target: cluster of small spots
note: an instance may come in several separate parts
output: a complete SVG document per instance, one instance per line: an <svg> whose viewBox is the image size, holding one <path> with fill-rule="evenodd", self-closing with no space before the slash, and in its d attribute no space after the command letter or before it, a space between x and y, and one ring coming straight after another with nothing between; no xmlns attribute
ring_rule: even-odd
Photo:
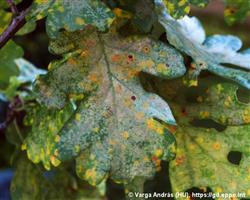
<svg viewBox="0 0 250 200"><path fill-rule="evenodd" d="M165 134L164 133L164 127L158 122L153 119L148 119L146 122L148 128L155 131L157 133L161 135Z"/></svg>
<svg viewBox="0 0 250 200"><path fill-rule="evenodd" d="M178 1L172 0L165 0L163 1L166 6L168 10L168 11L172 17L176 18L180 18L184 16L190 12L190 8L188 0L182 0Z"/></svg>

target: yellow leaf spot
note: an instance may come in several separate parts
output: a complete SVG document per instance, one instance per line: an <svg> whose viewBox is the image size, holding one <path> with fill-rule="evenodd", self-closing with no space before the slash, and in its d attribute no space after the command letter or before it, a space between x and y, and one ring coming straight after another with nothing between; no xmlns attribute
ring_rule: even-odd
<svg viewBox="0 0 250 200"><path fill-rule="evenodd" d="M57 155L58 157L59 153L58 149L55 149L54 154L56 157Z"/></svg>
<svg viewBox="0 0 250 200"><path fill-rule="evenodd" d="M84 94L69 94L69 98L73 100L82 100L84 98ZM59 111L63 113L63 110Z"/></svg>
<svg viewBox="0 0 250 200"><path fill-rule="evenodd" d="M187 6L184 10L184 12L188 14L190 11L190 6Z"/></svg>
<svg viewBox="0 0 250 200"><path fill-rule="evenodd" d="M71 58L69 60L68 58L67 64L72 65L76 65L76 61Z"/></svg>
<svg viewBox="0 0 250 200"><path fill-rule="evenodd" d="M148 119L146 122L148 128L153 130L157 132L158 134L163 135L164 131L164 129L162 125L153 119Z"/></svg>
<svg viewBox="0 0 250 200"><path fill-rule="evenodd" d="M231 97L229 95L224 102L224 105L228 107L229 107L232 101Z"/></svg>
<svg viewBox="0 0 250 200"><path fill-rule="evenodd" d="M151 119L148 119L146 123L147 123L147 127L150 129L154 129L155 127L155 120Z"/></svg>
<svg viewBox="0 0 250 200"><path fill-rule="evenodd" d="M154 154L156 157L160 158L163 154L163 150L161 149L157 149Z"/></svg>
<svg viewBox="0 0 250 200"><path fill-rule="evenodd" d="M250 109L245 109L242 117L243 117L244 122L246 123L250 123Z"/></svg>
<svg viewBox="0 0 250 200"><path fill-rule="evenodd" d="M96 170L97 169L94 168L86 170L85 174L85 178L88 180L89 179L95 179L96 175Z"/></svg>
<svg viewBox="0 0 250 200"><path fill-rule="evenodd" d="M201 111L200 113L200 117L203 119L208 118L210 115L211 114L207 111Z"/></svg>
<svg viewBox="0 0 250 200"><path fill-rule="evenodd" d="M37 16L36 14L36 19L39 20L43 18L44 16L40 14L38 14Z"/></svg>
<svg viewBox="0 0 250 200"><path fill-rule="evenodd" d="M234 189L236 189L237 185L235 181L231 181L233 182L230 182L230 187Z"/></svg>
<svg viewBox="0 0 250 200"><path fill-rule="evenodd" d="M203 143L204 141L205 140L201 137L199 137L195 140L199 143Z"/></svg>
<svg viewBox="0 0 250 200"><path fill-rule="evenodd" d="M85 24L85 23L84 19L80 18L81 17L77 17L76 16L75 21L76 24L81 26Z"/></svg>
<svg viewBox="0 0 250 200"><path fill-rule="evenodd" d="M58 135L55 136L55 141L56 143L60 142L60 136Z"/></svg>
<svg viewBox="0 0 250 200"><path fill-rule="evenodd" d="M182 6L186 4L186 0L181 0L178 2L178 6Z"/></svg>
<svg viewBox="0 0 250 200"><path fill-rule="evenodd" d="M114 7L113 12L116 16L117 17L121 18L128 19L132 18L132 14L119 8L115 8Z"/></svg>
<svg viewBox="0 0 250 200"><path fill-rule="evenodd" d="M191 144L188 146L190 150L194 150L195 149L195 145L193 144Z"/></svg>
<svg viewBox="0 0 250 200"><path fill-rule="evenodd" d="M137 76L139 72L140 71L134 70L129 70L128 73L128 78L133 78Z"/></svg>
<svg viewBox="0 0 250 200"><path fill-rule="evenodd" d="M64 12L64 7L63 6L59 6L58 9L60 12Z"/></svg>
<svg viewBox="0 0 250 200"><path fill-rule="evenodd" d="M93 82L98 82L98 76L95 74L91 74L89 77L90 81Z"/></svg>
<svg viewBox="0 0 250 200"><path fill-rule="evenodd" d="M112 24L114 20L114 18L108 18L107 21L108 26Z"/></svg>
<svg viewBox="0 0 250 200"><path fill-rule="evenodd" d="M189 83L190 88L192 86L198 86L198 81L196 80L190 80Z"/></svg>
<svg viewBox="0 0 250 200"><path fill-rule="evenodd" d="M96 127L91 130L95 133L98 133L100 129L99 127Z"/></svg>
<svg viewBox="0 0 250 200"><path fill-rule="evenodd" d="M24 142L21 146L21 150L23 151L27 149L27 146Z"/></svg>
<svg viewBox="0 0 250 200"><path fill-rule="evenodd" d="M144 113L140 112L138 112L135 114L135 118L138 120L140 120L144 117Z"/></svg>
<svg viewBox="0 0 250 200"><path fill-rule="evenodd" d="M146 156L142 159L146 162L150 161L148 160L150 159Z"/></svg>
<svg viewBox="0 0 250 200"><path fill-rule="evenodd" d="M122 133L122 136L126 139L130 138L129 137L129 133L126 131Z"/></svg>
<svg viewBox="0 0 250 200"><path fill-rule="evenodd" d="M48 2L48 0L36 0L35 2L38 4L47 4Z"/></svg>
<svg viewBox="0 0 250 200"><path fill-rule="evenodd" d="M213 148L216 150L219 150L221 148L221 144L217 142L213 144Z"/></svg>
<svg viewBox="0 0 250 200"><path fill-rule="evenodd" d="M145 60L147 61L143 61L138 64L139 67L146 68L151 68L156 64L152 61L154 60Z"/></svg>
<svg viewBox="0 0 250 200"><path fill-rule="evenodd" d="M52 165L56 167L60 165L61 161L57 158L55 156L51 156L50 159L50 160L52 164Z"/></svg>
<svg viewBox="0 0 250 200"><path fill-rule="evenodd" d="M79 122L81 120L81 116L78 112L75 116L75 120Z"/></svg>
<svg viewBox="0 0 250 200"><path fill-rule="evenodd" d="M216 87L218 95L219 94L224 90L224 89L221 84L217 84Z"/></svg>
<svg viewBox="0 0 250 200"><path fill-rule="evenodd" d="M159 72L163 72L167 69L165 64L161 63L157 65L157 71Z"/></svg>
<svg viewBox="0 0 250 200"><path fill-rule="evenodd" d="M75 146L75 151L76 153L80 152L80 146L78 145Z"/></svg>
<svg viewBox="0 0 250 200"><path fill-rule="evenodd" d="M82 56L80 57L87 57L89 55L88 51L82 51L80 55Z"/></svg>
<svg viewBox="0 0 250 200"><path fill-rule="evenodd" d="M166 5L170 13L173 13L175 9L175 7L173 3L169 3L171 2L165 0L164 2Z"/></svg>
<svg viewBox="0 0 250 200"><path fill-rule="evenodd" d="M221 193L223 191L221 187L216 187L215 190L217 193Z"/></svg>

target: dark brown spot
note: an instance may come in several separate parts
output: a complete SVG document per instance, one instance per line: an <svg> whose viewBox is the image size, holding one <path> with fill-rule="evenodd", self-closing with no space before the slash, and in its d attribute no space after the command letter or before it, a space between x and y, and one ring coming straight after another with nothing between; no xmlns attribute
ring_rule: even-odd
<svg viewBox="0 0 250 200"><path fill-rule="evenodd" d="M144 47L144 49L143 49L145 53L148 53L149 52L149 48L148 47Z"/></svg>
<svg viewBox="0 0 250 200"><path fill-rule="evenodd" d="M181 111L182 114L186 116L187 114L186 108L182 108Z"/></svg>
<svg viewBox="0 0 250 200"><path fill-rule="evenodd" d="M131 96L131 100L135 101L136 99L136 97L135 96Z"/></svg>
<svg viewBox="0 0 250 200"><path fill-rule="evenodd" d="M128 59L131 61L133 61L133 57L134 59L133 55L129 54L131 55L128 55Z"/></svg>

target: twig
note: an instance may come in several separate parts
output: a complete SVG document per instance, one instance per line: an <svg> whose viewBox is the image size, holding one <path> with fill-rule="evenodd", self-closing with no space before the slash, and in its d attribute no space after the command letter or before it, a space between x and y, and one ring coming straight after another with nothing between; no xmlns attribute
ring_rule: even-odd
<svg viewBox="0 0 250 200"><path fill-rule="evenodd" d="M28 9L24 11L19 12L16 6L12 0L6 0L6 1L10 7L11 10L13 14L13 16L12 20L9 25L5 30L0 36L0 49L13 37L18 30L24 26L26 22L25 17L28 11Z"/></svg>
<svg viewBox="0 0 250 200"><path fill-rule="evenodd" d="M12 1L14 0L6 0L6 1L10 8L12 13L14 13L12 14L16 16L19 15L19 12L14 2Z"/></svg>

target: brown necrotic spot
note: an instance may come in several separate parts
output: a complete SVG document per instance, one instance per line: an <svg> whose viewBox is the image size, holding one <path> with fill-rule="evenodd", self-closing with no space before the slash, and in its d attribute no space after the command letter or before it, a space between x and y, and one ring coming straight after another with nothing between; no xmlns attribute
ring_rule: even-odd
<svg viewBox="0 0 250 200"><path fill-rule="evenodd" d="M146 54L147 53L149 52L149 48L147 46L143 48L143 50Z"/></svg>
<svg viewBox="0 0 250 200"><path fill-rule="evenodd" d="M131 61L133 61L134 57L132 54L129 54L128 56L128 60Z"/></svg>
<svg viewBox="0 0 250 200"><path fill-rule="evenodd" d="M136 100L136 96L131 96L131 100L135 101Z"/></svg>

